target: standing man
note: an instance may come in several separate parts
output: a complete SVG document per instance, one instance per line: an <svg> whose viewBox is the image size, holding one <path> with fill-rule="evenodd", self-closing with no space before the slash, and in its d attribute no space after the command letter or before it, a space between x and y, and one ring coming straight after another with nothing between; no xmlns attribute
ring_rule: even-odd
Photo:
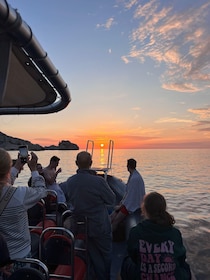
<svg viewBox="0 0 210 280"><path fill-rule="evenodd" d="M127 160L127 169L130 174L127 184L126 192L120 204L116 206L114 211L111 215L112 227L112 231L116 231L118 224L122 221L130 214L137 212L141 213L140 211L141 204L143 200L145 193L145 187L143 179L141 175L136 169L136 165L137 163L135 159L132 158Z"/></svg>
<svg viewBox="0 0 210 280"><path fill-rule="evenodd" d="M88 251L91 263L95 272L97 280L109 280L110 278L111 255L112 251L112 240L111 225L107 207L109 205L114 205L115 201L115 195L105 180L101 177L96 175L96 172L90 169L92 162L91 155L87 152L83 151L77 154L76 163L78 167L77 174L72 176L64 183L61 186L67 199L67 203L74 214L86 216L88 220Z"/></svg>
<svg viewBox="0 0 210 280"><path fill-rule="evenodd" d="M51 190L54 190L57 194L57 199L59 203L65 203L66 201L66 199L64 194L59 185L56 181L57 175L63 170L60 168L57 169L57 168L59 164L60 158L59 158L56 156L52 156L50 160L50 162L48 166L43 169L43 175L45 179L47 188Z"/></svg>

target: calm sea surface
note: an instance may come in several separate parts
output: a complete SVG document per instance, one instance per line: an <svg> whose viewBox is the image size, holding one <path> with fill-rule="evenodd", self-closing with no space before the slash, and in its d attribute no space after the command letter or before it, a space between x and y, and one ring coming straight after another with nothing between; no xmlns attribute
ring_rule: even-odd
<svg viewBox="0 0 210 280"><path fill-rule="evenodd" d="M128 174L126 166L127 159L132 157L137 160L137 167L144 179L146 188L146 192L157 191L164 195L167 201L168 207L168 211L176 218L176 226L181 230L187 251L187 257L196 278L201 280L210 279L210 149L165 149L125 150L122 149L113 151L112 168L109 173L121 179L127 183ZM62 182L75 173L76 169L75 160L78 151L41 151L37 153L40 163L44 166L48 165L50 157L54 155L60 157L60 166L63 172L58 175L58 182ZM93 167L106 167L108 156L108 150L94 150L93 157ZM26 185L30 174L28 167L25 167L16 181L15 185ZM12 158L17 158L17 152L14 151L10 152Z"/></svg>

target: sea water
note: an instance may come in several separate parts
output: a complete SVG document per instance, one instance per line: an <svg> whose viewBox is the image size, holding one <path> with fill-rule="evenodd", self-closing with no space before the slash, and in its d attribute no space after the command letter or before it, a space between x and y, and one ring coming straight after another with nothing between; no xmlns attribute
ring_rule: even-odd
<svg viewBox="0 0 210 280"><path fill-rule="evenodd" d="M168 210L175 218L177 227L181 230L183 238L187 251L187 259L196 278L201 280L210 279L210 149L146 149L142 150L138 149L121 149L114 150L112 160L112 167L108 174L116 176L126 183L129 175L126 167L128 158L133 158L137 160L137 169L141 174L145 182L146 192L155 191L159 192L164 195L167 201ZM51 156L55 155L60 158L60 162L59 167L62 167L62 172L58 174L57 181L62 182L75 173L77 168L75 162L76 156L79 151L42 151L36 152L40 162L44 167L48 165ZM93 151L93 167L106 167L108 158L108 150L99 149ZM30 174L29 169L26 165L14 184L17 185L26 185ZM17 158L17 151L10 152L12 158Z"/></svg>

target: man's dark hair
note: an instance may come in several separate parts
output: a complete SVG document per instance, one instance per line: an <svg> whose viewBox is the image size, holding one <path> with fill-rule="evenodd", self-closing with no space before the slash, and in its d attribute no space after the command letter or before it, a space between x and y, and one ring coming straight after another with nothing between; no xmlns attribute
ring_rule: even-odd
<svg viewBox="0 0 210 280"><path fill-rule="evenodd" d="M81 151L83 152L78 153L76 160L76 162L77 166L81 169L86 169L90 168L90 167L92 163L92 158L91 154L85 151Z"/></svg>
<svg viewBox="0 0 210 280"><path fill-rule="evenodd" d="M135 159L131 158L132 159L128 159L127 162L127 166L131 168L131 169L135 169L136 167L136 163L137 163Z"/></svg>
<svg viewBox="0 0 210 280"><path fill-rule="evenodd" d="M59 160L61 159L56 156L52 156L50 160L50 162L56 162L61 161Z"/></svg>

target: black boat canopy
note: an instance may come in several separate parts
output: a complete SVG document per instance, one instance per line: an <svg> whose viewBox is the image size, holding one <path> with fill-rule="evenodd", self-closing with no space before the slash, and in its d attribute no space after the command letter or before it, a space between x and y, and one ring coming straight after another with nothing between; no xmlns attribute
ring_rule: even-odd
<svg viewBox="0 0 210 280"><path fill-rule="evenodd" d="M45 114L57 112L67 107L71 100L70 93L67 85L63 80L59 73L33 34L31 29L22 19L19 13L8 4L6 0L0 0L0 115L27 114Z"/></svg>

